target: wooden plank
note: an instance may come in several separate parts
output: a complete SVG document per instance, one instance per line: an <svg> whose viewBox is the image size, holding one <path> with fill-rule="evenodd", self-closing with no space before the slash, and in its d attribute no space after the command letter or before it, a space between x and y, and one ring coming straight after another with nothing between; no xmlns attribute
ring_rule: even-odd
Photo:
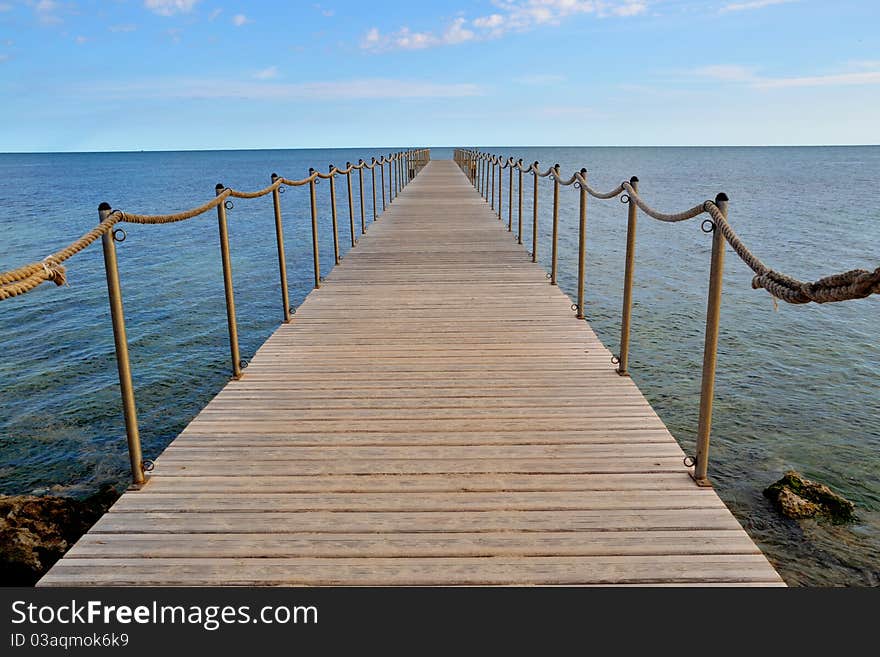
<svg viewBox="0 0 880 657"><path fill-rule="evenodd" d="M286 558L232 558L62 559L42 581L42 585L108 585L149 586L174 581L182 585L200 584L207 581L228 585L262 586L269 585L352 585L365 586L388 585L405 586L456 585L557 584L561 585L666 582L684 583L705 582L779 582L761 554L738 554L734 555L641 556L551 557L507 558L438 557L400 558Z"/></svg>
<svg viewBox="0 0 880 657"><path fill-rule="evenodd" d="M157 459L155 472L143 490L127 492L41 581L41 585L666 585L782 585L782 581L713 490L695 487L683 462L684 453L631 379L615 374L610 353L586 322L575 320L570 301L516 243L451 162L433 162L408 186L318 290L308 295L289 324L282 325L255 354L242 380L230 382Z"/></svg>

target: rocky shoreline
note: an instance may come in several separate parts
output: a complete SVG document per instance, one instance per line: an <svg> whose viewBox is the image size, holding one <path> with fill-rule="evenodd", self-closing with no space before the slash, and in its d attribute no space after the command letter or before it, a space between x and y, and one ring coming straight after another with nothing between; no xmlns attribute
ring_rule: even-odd
<svg viewBox="0 0 880 657"><path fill-rule="evenodd" d="M32 586L109 508L121 495L114 487L106 486L97 493L82 500L67 497L26 495L0 495L0 586Z"/></svg>

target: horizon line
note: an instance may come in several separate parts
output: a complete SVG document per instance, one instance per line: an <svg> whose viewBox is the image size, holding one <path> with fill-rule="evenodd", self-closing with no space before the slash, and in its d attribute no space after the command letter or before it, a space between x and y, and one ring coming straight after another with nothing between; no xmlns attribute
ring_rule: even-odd
<svg viewBox="0 0 880 657"><path fill-rule="evenodd" d="M453 145L419 145L391 147L396 149L431 148L528 149L559 148L830 148L847 147L851 148L878 147L880 144L848 143L817 143L813 144L712 144L694 145L672 144L637 145L496 145L473 146ZM164 148L130 149L35 151L0 151L0 155L38 155L61 154L122 154L145 153L213 152L299 151L320 150L348 150L359 149L381 151L388 150L388 147L365 146L349 146L303 147L271 148L184 148L176 149Z"/></svg>

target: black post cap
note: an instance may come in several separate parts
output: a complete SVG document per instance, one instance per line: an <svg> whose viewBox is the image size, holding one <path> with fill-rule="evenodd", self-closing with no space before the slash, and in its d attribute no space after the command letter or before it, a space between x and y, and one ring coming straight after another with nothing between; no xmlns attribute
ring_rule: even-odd
<svg viewBox="0 0 880 657"><path fill-rule="evenodd" d="M715 201L717 203L728 202L729 198L726 193L722 192L718 194L717 195Z"/></svg>
<svg viewBox="0 0 880 657"><path fill-rule="evenodd" d="M215 190L218 191L225 189L225 186L221 183L217 183L215 186Z"/></svg>
<svg viewBox="0 0 880 657"><path fill-rule="evenodd" d="M106 202L102 202L98 207L99 212L106 211L110 211L112 208L110 204Z"/></svg>
<svg viewBox="0 0 880 657"><path fill-rule="evenodd" d="M629 183L634 184L639 182L639 178L636 176L632 176Z"/></svg>
<svg viewBox="0 0 880 657"><path fill-rule="evenodd" d="M277 173L273 172L271 175L271 178L274 179L278 178L278 177Z"/></svg>

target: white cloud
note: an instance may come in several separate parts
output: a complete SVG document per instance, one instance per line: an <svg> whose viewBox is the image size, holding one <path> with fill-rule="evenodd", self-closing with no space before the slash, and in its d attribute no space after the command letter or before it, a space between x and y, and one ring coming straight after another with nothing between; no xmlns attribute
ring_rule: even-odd
<svg viewBox="0 0 880 657"><path fill-rule="evenodd" d="M217 18L223 13L223 9L221 8L216 8L210 13L209 17L209 21L213 22Z"/></svg>
<svg viewBox="0 0 880 657"><path fill-rule="evenodd" d="M187 13L192 11L195 6L200 0L144 0L144 6L151 11L157 14L165 16L169 16L180 13Z"/></svg>
<svg viewBox="0 0 880 657"><path fill-rule="evenodd" d="M254 74L254 78L261 80L266 80L273 79L278 77L278 70L276 66L271 66L267 68L259 71Z"/></svg>
<svg viewBox="0 0 880 657"><path fill-rule="evenodd" d="M755 78L754 69L748 67L737 65L710 65L695 69L693 72L697 75L723 81L749 81Z"/></svg>
<svg viewBox="0 0 880 657"><path fill-rule="evenodd" d="M28 4L33 7L39 21L44 24L57 24L63 21L56 13L61 9L60 4L54 0L29 0Z"/></svg>
<svg viewBox="0 0 880 657"><path fill-rule="evenodd" d="M401 99L466 97L482 95L483 91L478 85L470 83L438 83L426 81L377 78L320 82L286 83L240 80L224 80L220 84L216 80L194 79L151 79L134 82L104 83L77 87L78 92L90 94L97 93L109 98L122 99L142 98L191 99L215 99L222 98L235 99L303 101L326 100Z"/></svg>
<svg viewBox="0 0 880 657"><path fill-rule="evenodd" d="M236 27L240 27L250 22L246 15L242 14L237 14L232 18L232 22Z"/></svg>
<svg viewBox="0 0 880 657"><path fill-rule="evenodd" d="M514 78L513 77L513 82L525 85L533 85L538 86L549 85L563 82L566 80L566 76L559 74L528 74Z"/></svg>
<svg viewBox="0 0 880 657"><path fill-rule="evenodd" d="M760 78L755 81L754 86L761 88L781 88L804 87L835 86L871 85L880 84L880 70L815 76L780 78Z"/></svg>
<svg viewBox="0 0 880 657"><path fill-rule="evenodd" d="M848 67L859 69L855 71L849 70L831 74L807 76L769 77L758 75L754 68L737 65L711 65L693 69L691 73L698 76L723 82L744 83L752 87L762 89L831 86L847 86L880 84L880 62L861 61L849 63Z"/></svg>
<svg viewBox="0 0 880 657"><path fill-rule="evenodd" d="M84 36L80 35L75 38L75 42L80 45L85 44L89 39Z"/></svg>
<svg viewBox="0 0 880 657"><path fill-rule="evenodd" d="M377 51L400 49L420 49L437 46L456 45L465 42L499 37L510 31L523 31L545 24L558 25L564 18L579 14L591 14L601 18L616 16L620 17L633 16L643 13L647 8L647 0L494 0L497 12L470 20L460 17L456 19L441 32L429 31L416 32L405 26L384 35L376 27L367 32L361 43L362 48Z"/></svg>
<svg viewBox="0 0 880 657"><path fill-rule="evenodd" d="M719 11L723 13L728 12L750 10L759 9L771 6L790 3L800 1L798 0L747 0L749 1L730 3L723 6Z"/></svg>

